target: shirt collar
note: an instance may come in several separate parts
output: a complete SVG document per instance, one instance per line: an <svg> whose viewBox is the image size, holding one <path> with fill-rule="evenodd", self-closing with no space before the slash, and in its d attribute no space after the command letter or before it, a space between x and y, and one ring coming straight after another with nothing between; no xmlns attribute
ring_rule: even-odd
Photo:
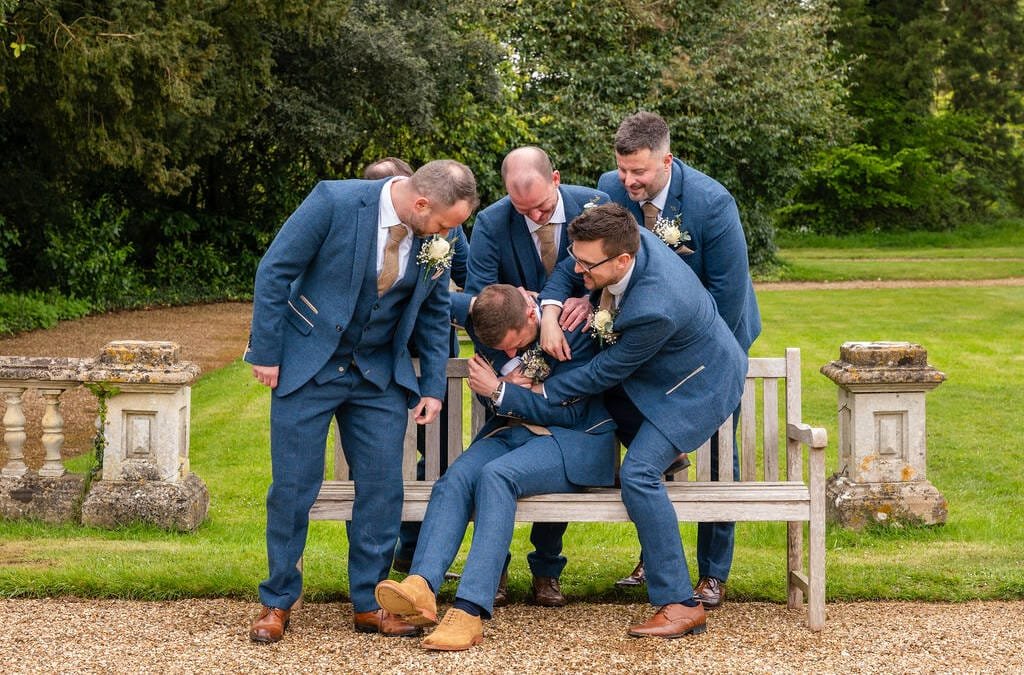
<svg viewBox="0 0 1024 675"><path fill-rule="evenodd" d="M379 207L378 228L385 230L395 225L402 224L398 216L393 203L391 193L391 186L397 180L404 180L404 177L394 177L382 186L380 198Z"/></svg>
<svg viewBox="0 0 1024 675"><path fill-rule="evenodd" d="M609 284L607 287L609 291L616 299L616 305L617 305L621 296L627 288L635 267L636 257L634 256L631 261L629 269L619 281L613 284Z"/></svg>

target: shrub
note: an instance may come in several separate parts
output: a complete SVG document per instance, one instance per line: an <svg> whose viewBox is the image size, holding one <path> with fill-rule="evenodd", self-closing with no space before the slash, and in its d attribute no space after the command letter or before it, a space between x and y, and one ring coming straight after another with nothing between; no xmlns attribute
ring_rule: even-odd
<svg viewBox="0 0 1024 675"><path fill-rule="evenodd" d="M4 336L32 330L53 327L58 321L82 317L89 313L93 307L87 301L67 298L55 292L43 293L36 292L25 295L0 293L0 336Z"/></svg>
<svg viewBox="0 0 1024 675"><path fill-rule="evenodd" d="M46 256L58 288L69 297L89 300L100 309L118 306L138 288L140 276L133 259L134 247L122 240L124 226L129 214L128 209L116 205L110 197L105 195L89 206L76 202L72 205L70 223L63 227L49 226L46 231L47 245Z"/></svg>

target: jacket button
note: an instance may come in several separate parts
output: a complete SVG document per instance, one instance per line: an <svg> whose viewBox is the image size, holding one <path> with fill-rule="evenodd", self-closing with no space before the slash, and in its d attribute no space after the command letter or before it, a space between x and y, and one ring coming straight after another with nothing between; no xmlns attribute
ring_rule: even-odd
<svg viewBox="0 0 1024 675"><path fill-rule="evenodd" d="M336 325L336 332L342 332L342 328L340 325Z"/></svg>

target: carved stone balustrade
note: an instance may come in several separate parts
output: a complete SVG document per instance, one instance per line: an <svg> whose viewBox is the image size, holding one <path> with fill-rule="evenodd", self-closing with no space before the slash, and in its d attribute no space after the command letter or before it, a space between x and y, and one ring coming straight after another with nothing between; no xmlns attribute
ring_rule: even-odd
<svg viewBox="0 0 1024 675"><path fill-rule="evenodd" d="M5 407L3 422L7 460L0 473L0 518L37 518L51 523L75 520L79 511L84 524L113 527L132 522L149 522L168 529L193 531L204 521L210 499L205 484L189 470L190 385L200 374L197 365L179 360L179 346L171 342L116 341L108 344L97 359L0 356L0 389ZM107 405L103 431L105 443L101 478L88 484L83 476L66 472L60 455L64 437L59 398L62 392L80 384L96 384ZM25 465L23 450L26 438L22 396L27 389L36 389L45 401L41 439L46 458L37 472Z"/></svg>

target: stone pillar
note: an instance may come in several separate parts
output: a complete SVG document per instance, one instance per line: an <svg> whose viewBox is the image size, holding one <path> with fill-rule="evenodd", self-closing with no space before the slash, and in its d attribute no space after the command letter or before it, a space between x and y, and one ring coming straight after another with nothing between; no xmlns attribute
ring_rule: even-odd
<svg viewBox="0 0 1024 675"><path fill-rule="evenodd" d="M943 382L946 375L927 364L927 351L919 345L906 342L846 342L840 348L840 359L824 365L820 371L838 385L838 420L839 472L827 481L826 500L829 521L857 530L871 522L933 525L944 523L947 515L947 501L926 478L926 431L925 394Z"/></svg>
<svg viewBox="0 0 1024 675"><path fill-rule="evenodd" d="M93 367L86 375L87 381L102 382L112 393L107 400L104 434L106 443L101 480L94 482L82 506L83 524L112 527L132 522L147 522L171 530L195 531L205 519L209 503L209 494L204 482L189 470L190 386L200 372L195 364L180 361L178 344L169 342L116 341L107 344Z"/></svg>

